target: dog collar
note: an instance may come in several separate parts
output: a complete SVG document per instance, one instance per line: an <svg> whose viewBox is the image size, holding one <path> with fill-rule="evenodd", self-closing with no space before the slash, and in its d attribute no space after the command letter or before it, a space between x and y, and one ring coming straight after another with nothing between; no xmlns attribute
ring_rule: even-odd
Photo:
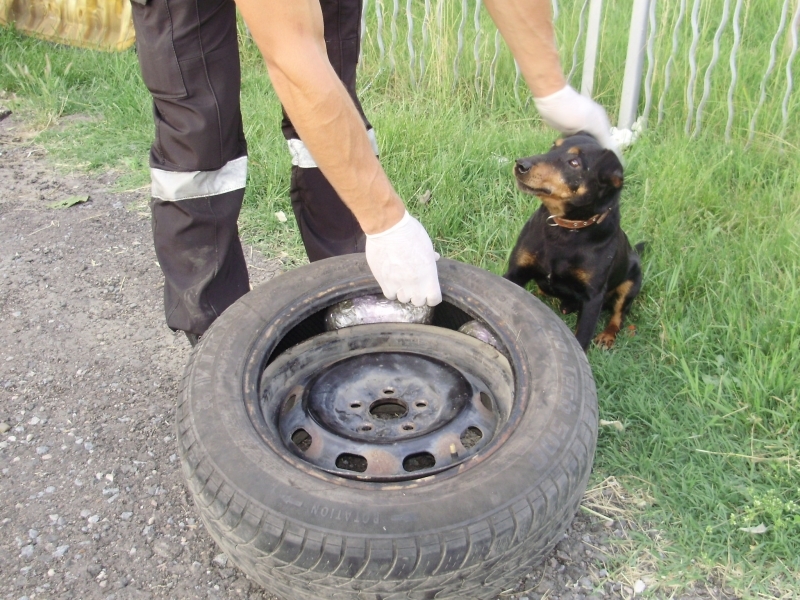
<svg viewBox="0 0 800 600"><path fill-rule="evenodd" d="M567 229L574 230L585 228L595 224L599 224L605 219L612 209L610 208L602 214L597 214L586 220L570 220L552 215L547 217L548 225L552 227L562 227Z"/></svg>

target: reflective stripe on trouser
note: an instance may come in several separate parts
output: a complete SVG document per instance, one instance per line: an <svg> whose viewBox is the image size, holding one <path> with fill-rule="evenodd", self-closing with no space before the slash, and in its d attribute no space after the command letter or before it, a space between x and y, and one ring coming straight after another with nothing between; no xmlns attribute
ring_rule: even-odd
<svg viewBox="0 0 800 600"><path fill-rule="evenodd" d="M366 238L358 222L319 169L300 139L289 139L288 143L292 159L292 172L290 194L292 205L307 255L311 262L334 256L352 253L364 252ZM369 128L368 133L376 154L378 154L374 131Z"/></svg>
<svg viewBox="0 0 800 600"><path fill-rule="evenodd" d="M151 0L144 5L132 4L138 55L144 81L152 95L156 135L150 154L154 245L165 279L164 296L167 324L172 328L201 335L229 305L249 290L248 274L238 234L237 221L243 198L246 175L246 147L239 104L240 74L235 5L232 0Z"/></svg>
<svg viewBox="0 0 800 600"><path fill-rule="evenodd" d="M288 117L284 112L282 129L293 157L292 176L290 196L303 243L310 262L334 256L364 251L366 238L358 222L311 159ZM356 94L356 73L360 42L360 23L362 0L320 0L324 23L324 34L327 52L331 64L351 96L367 129L372 130ZM298 160L298 152L310 160Z"/></svg>

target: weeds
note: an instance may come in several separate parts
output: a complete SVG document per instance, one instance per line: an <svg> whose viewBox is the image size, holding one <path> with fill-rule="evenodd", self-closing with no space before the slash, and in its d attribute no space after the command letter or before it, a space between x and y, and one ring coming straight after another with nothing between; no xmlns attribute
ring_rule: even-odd
<svg viewBox="0 0 800 600"><path fill-rule="evenodd" d="M777 491L773 489L761 492L751 487L746 491L750 501L740 509L739 514L730 514L730 524L748 533L759 534L764 534L772 530L777 534L800 535L800 506L793 500L787 500ZM794 497L800 499L800 490L796 490Z"/></svg>
<svg viewBox="0 0 800 600"><path fill-rule="evenodd" d="M13 64L5 63L5 67L12 77L12 83L9 87L15 92L24 96L37 98L35 125L40 126L44 131L62 116L69 102L69 90L66 79L72 67L72 62L68 63L61 74L54 74L49 54L44 54L44 60L45 64L40 73L32 72L28 65L20 62Z"/></svg>

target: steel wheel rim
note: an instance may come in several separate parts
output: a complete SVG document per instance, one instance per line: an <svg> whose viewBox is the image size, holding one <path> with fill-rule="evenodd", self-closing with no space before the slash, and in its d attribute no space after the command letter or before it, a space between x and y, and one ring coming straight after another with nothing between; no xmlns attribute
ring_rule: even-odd
<svg viewBox="0 0 800 600"><path fill-rule="evenodd" d="M346 333L332 332L317 335L281 355L264 370L261 380L260 411L271 434L273 448L307 472L356 480L383 482L417 480L458 468L462 470L486 458L507 437L514 394L511 368L507 360L492 347L466 335L431 326L398 324L389 326L413 342L414 336L437 340L438 349L422 351L411 342L398 350L374 341L375 332L388 326L361 325Z"/></svg>

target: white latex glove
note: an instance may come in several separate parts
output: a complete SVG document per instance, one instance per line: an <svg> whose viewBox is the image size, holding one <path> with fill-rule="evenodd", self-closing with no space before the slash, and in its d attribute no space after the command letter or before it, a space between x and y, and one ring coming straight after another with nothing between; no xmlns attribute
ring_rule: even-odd
<svg viewBox="0 0 800 600"><path fill-rule="evenodd" d="M434 250L430 239L424 227L406 211L402 219L392 227L382 232L366 236L366 259L371 270L386 297L391 300L396 299L403 303L410 302L416 306L435 306L442 301L436 265L439 256Z"/></svg>
<svg viewBox="0 0 800 600"><path fill-rule="evenodd" d="M613 151L621 158L621 151L611 135L610 123L605 110L599 104L577 92L568 85L561 90L543 98L534 98L535 105L544 122L549 126L567 135L571 135L581 131L585 131L593 135L602 146Z"/></svg>

